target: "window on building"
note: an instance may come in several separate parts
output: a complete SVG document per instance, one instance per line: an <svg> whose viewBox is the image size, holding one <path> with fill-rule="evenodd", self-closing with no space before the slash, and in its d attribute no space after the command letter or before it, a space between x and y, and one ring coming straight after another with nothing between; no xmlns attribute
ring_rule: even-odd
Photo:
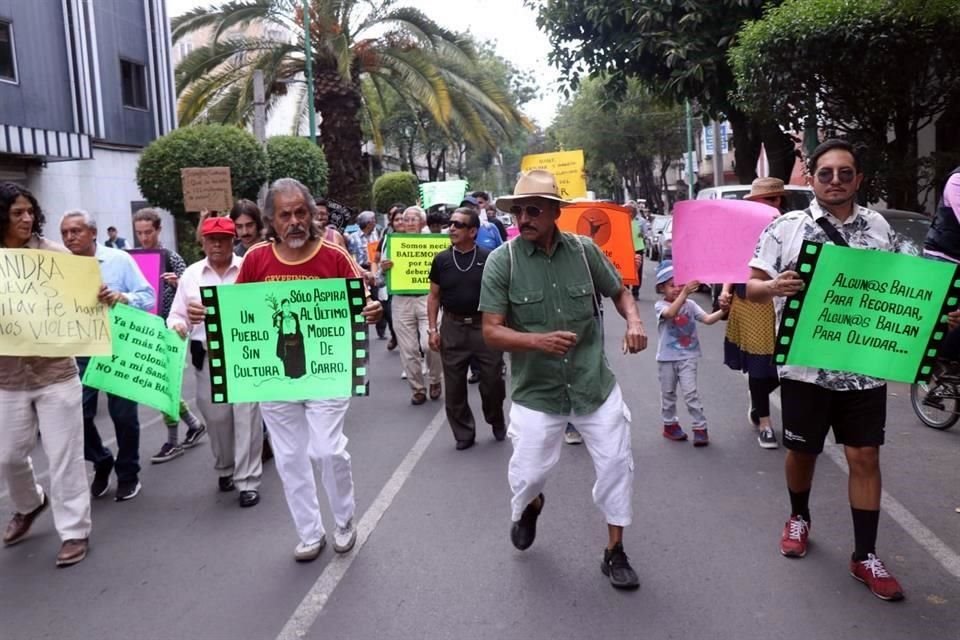
<svg viewBox="0 0 960 640"><path fill-rule="evenodd" d="M145 67L141 64L126 60L121 59L122 102L124 106L140 109L147 109L147 95L146 88Z"/></svg>
<svg viewBox="0 0 960 640"><path fill-rule="evenodd" d="M181 41L178 45L178 51L180 59L182 59L189 55L193 50L193 42Z"/></svg>
<svg viewBox="0 0 960 640"><path fill-rule="evenodd" d="M11 22L0 21L0 80L13 82L17 82L17 75L16 60L13 36L13 28Z"/></svg>

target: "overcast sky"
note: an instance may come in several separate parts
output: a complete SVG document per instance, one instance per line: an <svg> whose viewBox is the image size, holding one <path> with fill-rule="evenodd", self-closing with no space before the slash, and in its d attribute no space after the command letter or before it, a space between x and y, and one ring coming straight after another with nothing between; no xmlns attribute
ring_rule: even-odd
<svg viewBox="0 0 960 640"><path fill-rule="evenodd" d="M479 39L496 43L497 52L519 68L534 71L534 76L540 83L540 98L526 105L525 112L543 127L549 125L555 115L560 99L556 89L557 71L547 64L548 42L546 36L537 29L533 11L523 6L523 0L400 0L399 4L417 8L446 28L457 31L469 31ZM207 0L167 0L168 13L172 17L198 6L206 6L211 3Z"/></svg>

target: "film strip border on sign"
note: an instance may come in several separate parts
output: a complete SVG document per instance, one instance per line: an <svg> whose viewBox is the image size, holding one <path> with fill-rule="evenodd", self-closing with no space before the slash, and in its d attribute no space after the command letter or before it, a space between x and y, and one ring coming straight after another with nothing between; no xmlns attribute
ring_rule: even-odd
<svg viewBox="0 0 960 640"><path fill-rule="evenodd" d="M948 330L947 325L947 314L951 311L957 309L958 301L960 301L960 266L955 266L950 286L938 319L934 325L923 357L919 365L915 378L915 383L923 383L929 380L934 368L940 346Z"/></svg>
<svg viewBox="0 0 960 640"><path fill-rule="evenodd" d="M777 334L774 352L774 361L776 365L785 365L794 336L798 320L805 296L808 290L818 260L821 253L822 244L808 241L803 241L798 259L796 270L804 283L804 288L794 296L785 301L780 325Z"/></svg>
<svg viewBox="0 0 960 640"><path fill-rule="evenodd" d="M352 344L353 356L352 369L353 373L352 396L369 396L369 382L367 372L367 368L369 348L369 337L366 320L362 315L362 311L365 305L365 290L362 280L354 278L345 280L352 321Z"/></svg>
<svg viewBox="0 0 960 640"><path fill-rule="evenodd" d="M224 354L224 345L217 287L203 286L201 290L201 300L206 309L204 320L207 339L208 362L211 379L211 398L214 403L225 403L229 402L226 380L226 368Z"/></svg>

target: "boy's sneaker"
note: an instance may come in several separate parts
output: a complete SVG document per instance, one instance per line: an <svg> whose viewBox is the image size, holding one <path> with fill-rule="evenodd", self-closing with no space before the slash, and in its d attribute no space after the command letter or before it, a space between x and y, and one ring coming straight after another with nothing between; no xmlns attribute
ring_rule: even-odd
<svg viewBox="0 0 960 640"><path fill-rule="evenodd" d="M601 570L604 575L608 576L613 587L620 589L636 589L640 587L638 576L629 563L627 556L624 551L621 543L617 543L613 549L605 549Z"/></svg>
<svg viewBox="0 0 960 640"><path fill-rule="evenodd" d="M707 446L709 443L709 438L708 433L706 428L693 428L693 446L698 447Z"/></svg>
<svg viewBox="0 0 960 640"><path fill-rule="evenodd" d="M766 427L768 428L761 429L758 434L758 442L760 447L766 449L775 449L779 447L776 435L771 427Z"/></svg>
<svg viewBox="0 0 960 640"><path fill-rule="evenodd" d="M357 539L357 530L353 523L352 518L342 527L337 525L334 532L334 540L333 547L335 552L340 553L345 553L350 551L354 546Z"/></svg>
<svg viewBox="0 0 960 640"><path fill-rule="evenodd" d="M850 567L850 572L853 577L866 585L875 596L881 599L891 601L898 601L904 598L903 592L898 582L888 571L881 560L871 553L866 560L860 561L851 560Z"/></svg>
<svg viewBox="0 0 960 640"><path fill-rule="evenodd" d="M325 536L321 536L320 540L311 544L300 543L296 546L294 555L297 562L310 562L316 559L320 554L326 543Z"/></svg>
<svg viewBox="0 0 960 640"><path fill-rule="evenodd" d="M678 423L672 423L663 425L663 437L675 441L683 441L687 440L688 436L682 429Z"/></svg>
<svg viewBox="0 0 960 640"><path fill-rule="evenodd" d="M167 462L183 455L185 450L179 445L175 445L165 441L158 453L151 457L151 462L157 464Z"/></svg>
<svg viewBox="0 0 960 640"><path fill-rule="evenodd" d="M205 424L201 422L197 428L189 429L188 430L183 441L180 446L184 449L188 449L197 446L200 442L200 440L207 431Z"/></svg>
<svg viewBox="0 0 960 640"><path fill-rule="evenodd" d="M568 423L565 429L564 436L565 443L569 445L578 445L583 443L582 435L579 432L572 424Z"/></svg>
<svg viewBox="0 0 960 640"><path fill-rule="evenodd" d="M783 556L800 558L804 557L807 551L810 524L800 516L794 514L786 523L782 533L780 545L780 551Z"/></svg>

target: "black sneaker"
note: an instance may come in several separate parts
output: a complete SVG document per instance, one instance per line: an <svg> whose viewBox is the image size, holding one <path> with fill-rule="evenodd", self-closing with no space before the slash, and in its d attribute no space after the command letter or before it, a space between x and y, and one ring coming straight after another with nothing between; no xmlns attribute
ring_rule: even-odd
<svg viewBox="0 0 960 640"><path fill-rule="evenodd" d="M174 445L166 441L162 446L158 453L151 457L151 462L157 464L167 462L183 455L185 450L179 445Z"/></svg>
<svg viewBox="0 0 960 640"><path fill-rule="evenodd" d="M544 495L541 492L538 497L540 501L540 508L535 508L532 502L526 506L519 521L513 523L511 530L511 540L513 545L519 550L524 550L528 548L533 544L536 534L536 523L545 503Z"/></svg>
<svg viewBox="0 0 960 640"><path fill-rule="evenodd" d="M196 429L188 429L188 430L183 441L180 445L183 449L193 448L199 444L201 439L208 429L202 421Z"/></svg>
<svg viewBox="0 0 960 640"><path fill-rule="evenodd" d="M95 467L95 475L90 487L91 495L95 498L99 498L105 495L109 488L110 475L114 466L113 460L108 460L107 462Z"/></svg>
<svg viewBox="0 0 960 640"><path fill-rule="evenodd" d="M617 543L613 549L605 549L603 561L601 567L602 573L608 577L613 587L620 589L637 589L640 585L638 576L629 563L627 556L624 551L621 543Z"/></svg>
<svg viewBox="0 0 960 640"><path fill-rule="evenodd" d="M118 483L118 486L115 498L117 502L130 500L137 496L141 490L142 486L139 480L131 482L126 482Z"/></svg>
<svg viewBox="0 0 960 640"><path fill-rule="evenodd" d="M218 478L218 483L219 491L224 492L229 492L235 490L235 485L232 477L228 476L222 476Z"/></svg>

